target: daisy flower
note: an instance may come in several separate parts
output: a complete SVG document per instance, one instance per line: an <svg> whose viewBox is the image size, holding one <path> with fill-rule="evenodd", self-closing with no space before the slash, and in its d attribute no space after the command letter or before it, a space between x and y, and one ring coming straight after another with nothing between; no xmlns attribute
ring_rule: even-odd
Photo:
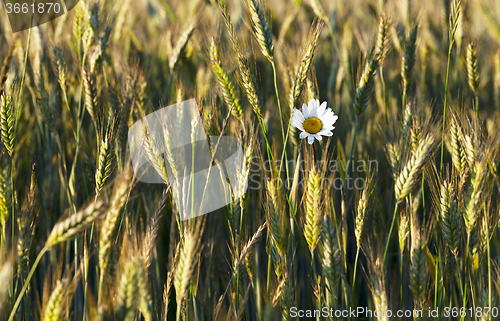
<svg viewBox="0 0 500 321"><path fill-rule="evenodd" d="M307 105L303 103L302 111L295 109L293 111L293 115L291 120L291 124L302 131L300 135L300 139L303 139L307 137L309 144L313 144L315 138L318 140L322 140L322 136L333 136L332 130L336 127L333 126L339 117L334 114L331 108L327 108L327 102L325 101L320 105L318 99L311 99Z"/></svg>

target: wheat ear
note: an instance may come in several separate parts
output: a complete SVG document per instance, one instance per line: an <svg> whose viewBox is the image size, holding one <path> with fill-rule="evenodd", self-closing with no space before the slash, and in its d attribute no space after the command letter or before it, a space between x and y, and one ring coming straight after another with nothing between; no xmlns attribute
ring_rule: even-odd
<svg viewBox="0 0 500 321"><path fill-rule="evenodd" d="M462 130L458 121L456 117L452 117L449 134L449 144L447 144L450 153L452 157L452 161L453 165L458 172L461 173L465 172L467 163L465 154L461 142L461 134Z"/></svg>
<svg viewBox="0 0 500 321"><path fill-rule="evenodd" d="M360 79L356 92L353 105L356 115L359 115L367 108L369 99L373 86L373 80L375 73L379 66L380 60L380 56L376 54L371 60L367 61L364 71Z"/></svg>
<svg viewBox="0 0 500 321"><path fill-rule="evenodd" d="M311 253L313 253L321 237L322 222L321 201L321 178L319 173L315 168L309 172L309 176L307 180L305 202L305 212L304 235Z"/></svg>
<svg viewBox="0 0 500 321"><path fill-rule="evenodd" d="M218 2L224 22L228 31L232 47L237 59L238 64L241 76L243 85L245 92L254 112L260 120L262 118L262 99L260 95L257 90L257 84L256 80L254 76L251 72L246 58L240 51L238 43L235 32L225 5L223 4L222 0L219 0Z"/></svg>
<svg viewBox="0 0 500 321"><path fill-rule="evenodd" d="M14 110L14 106L11 95L2 94L0 98L0 121L1 137L5 147L11 157L14 150L15 144L15 136L14 125L15 119Z"/></svg>
<svg viewBox="0 0 500 321"><path fill-rule="evenodd" d="M487 174L487 163L481 159L476 162L474 166L470 185L468 191L465 202L464 220L465 228L469 242L469 244L473 254L474 254L477 249L476 247L478 242L478 233L477 222L480 211L484 185Z"/></svg>
<svg viewBox="0 0 500 321"><path fill-rule="evenodd" d="M326 288L332 296L335 296L342 271L342 261L341 250L338 244L335 232L335 228L330 221L328 215L325 215L322 220L322 231L321 244L320 248L321 252L320 259L321 259L322 269L326 282Z"/></svg>
<svg viewBox="0 0 500 321"><path fill-rule="evenodd" d="M241 120L242 119L243 111L241 107L240 101L236 93L235 88L232 81L227 73L222 66L219 56L218 48L214 40L212 38L211 46L210 55L212 66L212 71L216 77L217 83L222 93L226 105L230 108L232 115Z"/></svg>
<svg viewBox="0 0 500 321"><path fill-rule="evenodd" d="M262 11L258 0L246 0L245 4L249 13L253 31L262 52L267 59L272 62L273 60L274 48L272 40L272 36L270 31L264 14Z"/></svg>
<svg viewBox="0 0 500 321"><path fill-rule="evenodd" d="M450 183L445 181L441 184L440 193L440 215L441 227L443 234L443 236L446 242L454 256L458 256L458 246L460 241L461 227L457 206L457 203L454 188Z"/></svg>
<svg viewBox="0 0 500 321"><path fill-rule="evenodd" d="M432 153L432 147L435 140L434 136L430 133L426 138L421 141L418 147L404 167L400 173L396 181L395 186L395 192L396 200L400 200L404 198L410 194L419 178L424 166L430 157Z"/></svg>
<svg viewBox="0 0 500 321"><path fill-rule="evenodd" d="M101 217L107 205L105 201L101 200L97 200L78 212L73 214L59 222L54 226L45 244L45 248L49 248L57 244L71 239L77 235L80 232L88 228L90 225Z"/></svg>
<svg viewBox="0 0 500 321"><path fill-rule="evenodd" d="M402 65L401 74L403 82L403 87L404 95L406 96L410 79L412 74L416 59L415 55L416 51L416 45L417 33L418 29L415 25L408 34L406 38L405 46L403 56L403 61Z"/></svg>
<svg viewBox="0 0 500 321"><path fill-rule="evenodd" d="M196 26L192 22L184 31L181 35L177 41L175 46L172 51L169 62L169 67L172 72L176 70L180 61L184 56L185 52L188 42L192 35Z"/></svg>
<svg viewBox="0 0 500 321"><path fill-rule="evenodd" d="M105 214L104 222L103 221L99 238L99 254L100 276L99 299L100 301L104 295L103 290L105 286L110 284L112 273L110 275L110 270L114 270L113 264L115 264L114 257L112 250L114 245L115 235L118 226L120 215L128 199L131 188L131 172L130 168L127 168L122 175L116 180L109 208Z"/></svg>
<svg viewBox="0 0 500 321"><path fill-rule="evenodd" d="M476 46L475 44L471 42L467 46L466 58L466 62L468 81L469 85L474 93L474 95L477 95L479 84L479 74L477 57Z"/></svg>
<svg viewBox="0 0 500 321"><path fill-rule="evenodd" d="M186 231L183 238L183 241L177 265L175 270L174 283L174 287L176 291L176 299L178 307L178 314L179 312L187 293L188 288L192 280L193 273L200 253L200 236L190 231Z"/></svg>

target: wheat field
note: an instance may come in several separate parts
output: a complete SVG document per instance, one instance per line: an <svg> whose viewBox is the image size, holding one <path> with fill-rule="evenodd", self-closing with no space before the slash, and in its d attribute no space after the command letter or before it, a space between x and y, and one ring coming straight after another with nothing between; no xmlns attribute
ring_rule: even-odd
<svg viewBox="0 0 500 321"><path fill-rule="evenodd" d="M392 1L377 0L190 0L81 0L69 13L42 25L13 34L3 1L0 7L0 320L448 320L487 321L500 320L500 154L500 2L494 0ZM160 182L154 185L140 180L131 160L129 128L157 110L195 98L206 136L236 138L244 156L235 182L220 178L227 191L239 189L220 209L184 220L180 212L188 197L176 197L179 184L170 174L183 175L170 142L175 132L170 128L162 128L164 147L145 131L140 150ZM211 165L221 165L214 158L219 145L210 141Z"/></svg>

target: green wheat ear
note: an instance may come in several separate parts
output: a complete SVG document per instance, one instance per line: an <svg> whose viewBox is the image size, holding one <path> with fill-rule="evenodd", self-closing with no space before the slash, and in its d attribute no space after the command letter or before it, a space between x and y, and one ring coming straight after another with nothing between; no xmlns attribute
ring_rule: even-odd
<svg viewBox="0 0 500 321"><path fill-rule="evenodd" d="M319 172L313 170L309 173L309 177L307 181L305 201L305 214L304 235L311 253L313 253L321 237L322 224L321 199L321 178Z"/></svg>
<svg viewBox="0 0 500 321"><path fill-rule="evenodd" d="M245 4L246 4L249 14L251 20L252 26L253 31L262 52L267 59L272 62L274 53L274 46L272 40L272 36L270 31L264 14L261 9L259 2L256 0L246 0Z"/></svg>
<svg viewBox="0 0 500 321"><path fill-rule="evenodd" d="M234 116L240 120L242 120L243 112L240 102L239 98L236 93L235 87L232 80L231 80L230 76L222 66L222 64L220 60L219 53L217 46L213 38L211 44L210 57L212 65L212 71L216 77L217 83L220 89L226 105L230 108L231 112Z"/></svg>
<svg viewBox="0 0 500 321"><path fill-rule="evenodd" d="M0 123L1 135L4 145L8 152L11 157L14 150L15 144L15 137L14 124L15 120L14 109L14 105L11 96L3 94L0 98Z"/></svg>
<svg viewBox="0 0 500 321"><path fill-rule="evenodd" d="M466 63L468 79L469 86L470 86L475 96L478 92L479 82L479 73L477 57L476 45L472 42L467 45L466 59Z"/></svg>
<svg viewBox="0 0 500 321"><path fill-rule="evenodd" d="M398 201L404 198L410 194L415 186L422 172L424 166L429 159L432 153L432 149L435 139L433 135L429 135L424 139L422 139L419 145L413 153L410 159L403 168L398 177L395 184L395 196Z"/></svg>

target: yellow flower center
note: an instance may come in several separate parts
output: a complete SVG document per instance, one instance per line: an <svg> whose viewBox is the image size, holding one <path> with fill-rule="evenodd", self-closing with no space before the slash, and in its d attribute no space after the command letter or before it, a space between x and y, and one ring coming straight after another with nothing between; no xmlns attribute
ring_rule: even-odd
<svg viewBox="0 0 500 321"><path fill-rule="evenodd" d="M311 118L307 118L303 123L303 127L305 131L311 134L315 134L321 131L322 127L322 123L319 119L314 117L309 117Z"/></svg>

